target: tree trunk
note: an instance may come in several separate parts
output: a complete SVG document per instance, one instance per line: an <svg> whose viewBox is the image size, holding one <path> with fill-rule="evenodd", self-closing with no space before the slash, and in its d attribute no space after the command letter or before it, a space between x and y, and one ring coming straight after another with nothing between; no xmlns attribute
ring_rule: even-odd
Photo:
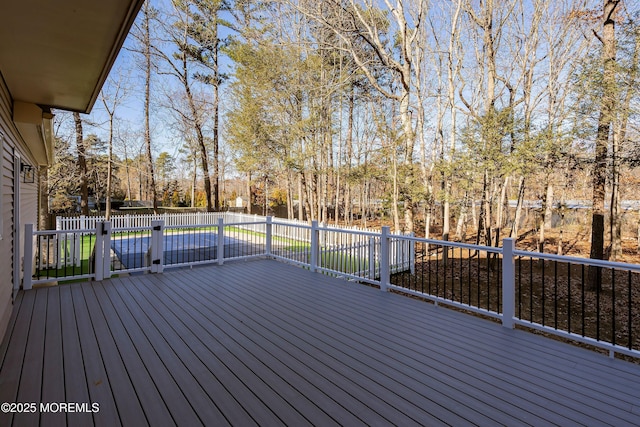
<svg viewBox="0 0 640 427"><path fill-rule="evenodd" d="M193 122L200 155L201 166L203 171L204 189L206 197L206 204L207 212L213 211L211 181L208 162L209 162L208 153L203 132L203 128L199 112L194 99L190 84L187 57L185 52L181 52L181 62L182 68L180 77L187 99Z"/></svg>
<svg viewBox="0 0 640 427"><path fill-rule="evenodd" d="M614 131L612 148L611 175L611 190L610 207L609 230L611 246L609 251L610 255L610 260L615 261L619 258L622 253L621 231L620 210L620 192L619 187L620 173L617 155L618 157L619 142L618 140L619 134Z"/></svg>
<svg viewBox="0 0 640 427"><path fill-rule="evenodd" d="M352 206L351 183L349 179L351 172L351 165L353 154L353 133L355 102L355 85L352 81L350 88L348 103L348 117L346 141L345 142L347 155L346 162L346 171L347 177L345 185L345 198L344 205L345 203L344 213L346 222L349 226L353 223Z"/></svg>
<svg viewBox="0 0 640 427"><path fill-rule="evenodd" d="M539 233L537 247L537 251L542 253L544 252L545 238L545 230L550 222L549 216L551 211L550 207L553 202L553 188L550 180L547 180L544 193L542 199L540 215L539 228Z"/></svg>
<svg viewBox="0 0 640 427"><path fill-rule="evenodd" d="M294 214L293 199L294 201L293 192L293 186L292 171L288 170L286 174L286 190L287 194L286 195L287 199L286 204L287 202L287 219L294 219Z"/></svg>
<svg viewBox="0 0 640 427"><path fill-rule="evenodd" d="M220 211L220 197L219 184L220 180L219 153L219 115L218 88L217 84L214 88L214 98L215 100L213 108L214 109L213 139L213 209L216 211Z"/></svg>
<svg viewBox="0 0 640 427"><path fill-rule="evenodd" d="M195 207L196 190L197 182L197 160L195 154L193 157L193 171L192 175L191 196L191 208Z"/></svg>
<svg viewBox="0 0 640 427"><path fill-rule="evenodd" d="M305 220L304 209L304 197L302 179L302 173L299 172L298 175L298 219L299 221L303 221Z"/></svg>
<svg viewBox="0 0 640 427"><path fill-rule="evenodd" d="M129 163L127 152L126 143L124 146L124 160L126 176L127 186L127 198L130 202L132 200L131 181Z"/></svg>
<svg viewBox="0 0 640 427"><path fill-rule="evenodd" d="M308 187L306 180L305 172L300 172L300 184L302 191L303 199L300 203L304 203L304 209L306 212L306 216L307 222L311 223L312 221L316 219L314 210L310 199L310 195L312 192Z"/></svg>
<svg viewBox="0 0 640 427"><path fill-rule="evenodd" d="M394 224L394 232L399 234L400 230L400 223L398 205L399 205L398 174L397 159L394 152L393 165L393 176L392 180L393 190L392 195L393 207L392 211Z"/></svg>
<svg viewBox="0 0 640 427"><path fill-rule="evenodd" d="M408 85L404 89L400 104L400 114L403 127L404 140L405 144L405 157L404 162L406 175L403 184L404 215L405 229L407 233L414 233L414 202L411 193L411 189L413 178L413 151L415 139L409 109L409 98L410 94ZM410 70L405 73L410 77Z"/></svg>
<svg viewBox="0 0 640 427"><path fill-rule="evenodd" d="M484 244L491 246L492 242L490 230L490 220L491 216L490 207L491 203L489 193L489 179L488 172L486 169L483 175L483 182L482 197L479 216L478 217L478 226L476 238L476 244L480 244L483 237L484 237Z"/></svg>
<svg viewBox="0 0 640 427"><path fill-rule="evenodd" d="M603 92L596 136L595 158L592 175L592 185L593 189L592 202L592 218L590 259L604 259L604 206L607 165L607 156L609 136L615 112L616 80L615 59L616 55L615 22L615 15L619 0L604 0L604 25L602 38L603 46L602 56L603 66ZM589 286L592 290L597 289L601 286L600 275L600 269L592 266L589 270Z"/></svg>
<svg viewBox="0 0 640 427"><path fill-rule="evenodd" d="M475 232L477 233L479 229L478 226L479 222L478 218L477 209L475 201L475 197L473 198L472 198L470 202L471 206L472 222L474 229Z"/></svg>
<svg viewBox="0 0 640 427"><path fill-rule="evenodd" d="M247 204L247 213L249 214L253 214L253 205L254 207L256 197L255 196L255 188L253 185L251 172L247 172L247 195L248 199Z"/></svg>
<svg viewBox="0 0 640 427"><path fill-rule="evenodd" d="M111 196L112 192L113 156L113 129L114 131L113 122L114 119L113 114L110 114L109 125L108 157L107 172L106 194L105 199L105 216L106 220L109 220L111 216Z"/></svg>
<svg viewBox="0 0 640 427"><path fill-rule="evenodd" d="M46 230L51 228L51 217L49 212L48 203L49 196L48 181L48 166L41 166L39 169L39 175L38 173L39 181L39 219L38 230Z"/></svg>
<svg viewBox="0 0 640 427"><path fill-rule="evenodd" d="M504 216L505 211L508 209L507 190L510 178L507 174L500 190L500 197L497 206L496 223L495 242L494 246L499 247L500 245L500 241L502 229L505 221Z"/></svg>
<svg viewBox="0 0 640 427"><path fill-rule="evenodd" d="M510 238L518 239L518 231L520 222L525 190L525 177L523 174L520 178L518 186L518 196L515 210L514 219L511 230L510 234Z"/></svg>
<svg viewBox="0 0 640 427"><path fill-rule="evenodd" d="M80 186L81 200L80 205L82 215L89 215L88 196L88 175L86 159L86 150L84 142L82 122L79 113L75 112L73 114L75 126L76 144L78 159L78 164L80 176Z"/></svg>
<svg viewBox="0 0 640 427"><path fill-rule="evenodd" d="M149 2L145 2L144 11L144 45L145 67L145 92L144 115L144 137L146 149L147 163L149 170L149 174L148 178L150 183L153 203L153 210L156 215L158 212L158 200L155 180L154 165L151 146L150 123L150 97L151 75L151 44L150 23L151 15L150 6Z"/></svg>
<svg viewBox="0 0 640 427"><path fill-rule="evenodd" d="M467 189L464 194L461 205L457 223L456 228L456 240L463 242L466 240L466 224L468 207L469 199L469 193Z"/></svg>
<svg viewBox="0 0 640 427"><path fill-rule="evenodd" d="M456 79L460 71L462 64L459 58L457 63L454 64L454 57L457 57L457 46L459 45L460 35L458 28L459 19L462 8L462 1L458 0L455 11L452 18L447 57L447 87L448 105L450 113L449 159L453 159L456 148L456 120L457 114L455 90ZM445 197L443 213L445 224L443 221L443 240L449 240L449 223L450 212L449 199L452 187L452 178L449 174L445 187ZM460 219L464 220L466 216L466 204L469 192L465 192L465 194L456 230L456 234L460 240L462 233L462 223Z"/></svg>
<svg viewBox="0 0 640 427"><path fill-rule="evenodd" d="M618 129L614 134L612 173L613 178L612 189L611 212L610 216L611 222L610 226L611 230L612 242L611 257L615 262L622 254L622 248L621 229L619 183L620 172L619 168L618 151L623 148L626 141L627 127L630 114L631 103L633 96L636 92L636 88L640 58L640 32L636 31L634 49L629 71L629 82L626 89L626 94L620 109L621 114Z"/></svg>

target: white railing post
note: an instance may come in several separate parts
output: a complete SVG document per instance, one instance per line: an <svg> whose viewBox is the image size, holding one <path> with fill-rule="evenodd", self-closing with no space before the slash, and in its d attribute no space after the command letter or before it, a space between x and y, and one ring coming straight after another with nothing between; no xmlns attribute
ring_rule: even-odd
<svg viewBox="0 0 640 427"><path fill-rule="evenodd" d="M318 221L313 219L311 227L311 241L310 264L310 270L313 272L317 272L318 267L319 247L319 238Z"/></svg>
<svg viewBox="0 0 640 427"><path fill-rule="evenodd" d="M33 247L33 232L34 224L25 224L24 245L23 272L23 280L22 285L24 290L28 290L32 289L33 260L33 256L34 252Z"/></svg>
<svg viewBox="0 0 640 427"><path fill-rule="evenodd" d="M103 278L111 278L111 229L112 229L110 221L105 221L102 223L103 245L103 254L101 266Z"/></svg>
<svg viewBox="0 0 640 427"><path fill-rule="evenodd" d="M416 242L412 240L408 240L407 242L409 245L409 263L410 271L412 275L415 274L415 246ZM414 233L410 233L411 238L412 237L416 236L415 235Z"/></svg>
<svg viewBox="0 0 640 427"><path fill-rule="evenodd" d="M270 256L272 251L272 218L271 216L267 216L266 221L266 226L265 251L267 256Z"/></svg>
<svg viewBox="0 0 640 427"><path fill-rule="evenodd" d="M218 265L222 265L224 261L224 218L219 216L218 221L218 225L217 248L216 257Z"/></svg>
<svg viewBox="0 0 640 427"><path fill-rule="evenodd" d="M502 323L504 327L512 329L514 328L515 307L515 263L514 256L515 240L511 238L503 238L502 257L502 292L503 296L502 319Z"/></svg>
<svg viewBox="0 0 640 427"><path fill-rule="evenodd" d="M150 273L163 273L163 260L164 256L163 251L163 243L164 245L163 236L164 228L165 224L163 220L152 220L151 223L152 231L150 253Z"/></svg>
<svg viewBox="0 0 640 427"><path fill-rule="evenodd" d="M104 253L104 246L103 226L103 222L97 220L95 229L96 239L94 250L93 269L96 282L104 279L103 261Z"/></svg>
<svg viewBox="0 0 640 427"><path fill-rule="evenodd" d="M389 250L389 242L390 226L383 226L382 228L380 241L381 245L380 256L380 287L381 291L387 291L390 280Z"/></svg>
<svg viewBox="0 0 640 427"><path fill-rule="evenodd" d="M375 239L374 237L370 237L369 239L368 254L369 274L368 278L372 280L374 280L376 276L375 257Z"/></svg>

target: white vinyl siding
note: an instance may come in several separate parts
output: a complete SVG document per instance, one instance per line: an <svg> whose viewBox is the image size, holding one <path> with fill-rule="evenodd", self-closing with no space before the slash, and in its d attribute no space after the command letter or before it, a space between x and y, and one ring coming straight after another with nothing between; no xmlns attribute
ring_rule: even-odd
<svg viewBox="0 0 640 427"><path fill-rule="evenodd" d="M0 222L0 261L0 339L3 337L11 314L14 294L14 283L20 284L20 274L15 275L14 270L20 273L22 255L15 256L16 250L23 245L15 234L16 230L23 230L20 234L24 234L24 224L29 223L37 224L37 175L35 184L21 184L19 207L15 202L16 177L20 178L20 161L30 164L37 170L37 163L26 147L12 119L12 101L3 80L0 75ZM19 217L15 216L19 209Z"/></svg>

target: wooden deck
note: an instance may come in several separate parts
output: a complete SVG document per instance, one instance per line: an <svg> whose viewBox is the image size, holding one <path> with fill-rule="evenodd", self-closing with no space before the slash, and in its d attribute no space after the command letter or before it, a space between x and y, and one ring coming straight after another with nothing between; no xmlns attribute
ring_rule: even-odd
<svg viewBox="0 0 640 427"><path fill-rule="evenodd" d="M11 326L0 348L0 402L37 403L36 413L0 413L0 426L104 425L152 426L347 425L509 425L640 425L640 366L518 330L508 330L495 323L399 295L313 273L275 261L259 260L120 278L38 289L19 293ZM76 412L40 411L40 403L87 403ZM92 403L99 404L99 412L89 412Z"/></svg>

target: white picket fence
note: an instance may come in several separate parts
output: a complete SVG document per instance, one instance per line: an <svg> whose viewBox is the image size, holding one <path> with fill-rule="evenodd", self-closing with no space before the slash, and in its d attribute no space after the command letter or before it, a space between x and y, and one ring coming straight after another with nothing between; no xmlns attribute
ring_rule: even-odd
<svg viewBox="0 0 640 427"><path fill-rule="evenodd" d="M221 217L225 224L235 224L239 228L259 233L265 233L266 216L227 212L198 212L196 213L176 213L125 215L111 216L110 221L114 232L124 229L147 228L151 226L152 221L163 221L166 227L172 227L206 225L216 225ZM362 237L344 232L362 232L379 233L380 229L365 228L352 226L336 226L320 223L319 226L327 230L321 233L320 240L326 247L349 245L363 242ZM299 241L310 242L309 224L303 221L278 218L274 218L273 231L273 236ZM107 220L104 216L78 216L74 217L56 217L56 231L95 229L97 223Z"/></svg>

